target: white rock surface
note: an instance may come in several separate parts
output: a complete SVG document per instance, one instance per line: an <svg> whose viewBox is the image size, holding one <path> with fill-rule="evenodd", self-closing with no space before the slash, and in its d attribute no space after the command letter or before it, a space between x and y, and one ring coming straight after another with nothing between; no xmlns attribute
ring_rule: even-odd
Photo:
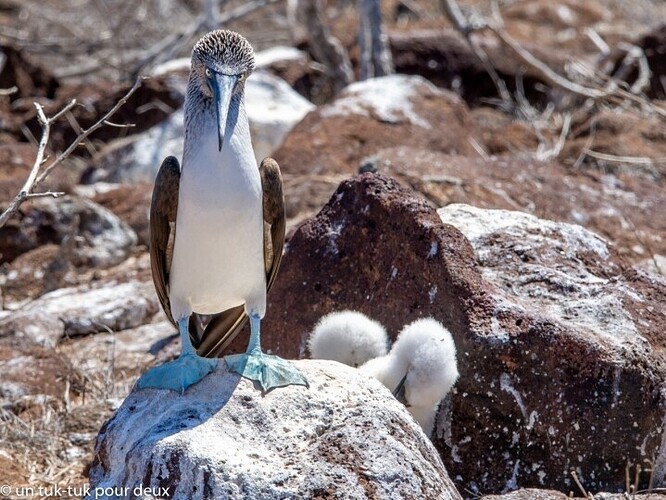
<svg viewBox="0 0 666 500"><path fill-rule="evenodd" d="M95 289L87 285L76 287L59 289L44 295L26 305L19 310L0 317L0 337L8 336L25 337L44 345L53 346L65 336L74 336L106 331L118 331L148 323L158 311L159 307L152 283L129 282L120 284L109 284Z"/></svg>
<svg viewBox="0 0 666 500"><path fill-rule="evenodd" d="M367 116L374 115L382 121L389 123L399 123L405 120L424 128L430 128L429 123L421 117L413 108L412 100L421 94L421 90L426 89L430 92L440 92L435 86L423 77L397 74L356 82L348 86L344 90L333 103L322 108L321 113L323 117L334 116L344 116L350 114L355 114Z"/></svg>
<svg viewBox="0 0 666 500"><path fill-rule="evenodd" d="M606 279L591 270L591 266L611 266L609 244L601 237L578 225L549 221L518 211L481 209L463 204L452 204L438 210L441 220L458 228L472 244L482 265L482 276L502 290L507 290L505 306L511 308L520 307L537 308L555 321L567 324L570 329L591 332L602 342L619 345L637 343L643 349L645 342L636 327L635 320L624 307L613 279ZM529 250L530 259L516 268L508 263L511 258ZM504 236L508 243L494 243Z"/></svg>
<svg viewBox="0 0 666 500"><path fill-rule="evenodd" d="M256 68L265 68L275 63L287 61L297 61L301 60L305 61L309 58L306 53L294 47L288 46L275 46L259 52L255 53Z"/></svg>
<svg viewBox="0 0 666 500"><path fill-rule="evenodd" d="M128 497L137 486L153 489L167 488L171 499L236 498L346 498L418 498L461 499L449 478L435 449L406 411L379 382L363 375L359 371L334 362L304 360L296 362L309 379L311 387L293 386L277 389L263 396L249 381L228 372L224 363L211 375L182 395L171 391L151 389L131 393L110 421L103 427L97 440L95 458L90 474L92 496L109 488L124 489Z"/></svg>

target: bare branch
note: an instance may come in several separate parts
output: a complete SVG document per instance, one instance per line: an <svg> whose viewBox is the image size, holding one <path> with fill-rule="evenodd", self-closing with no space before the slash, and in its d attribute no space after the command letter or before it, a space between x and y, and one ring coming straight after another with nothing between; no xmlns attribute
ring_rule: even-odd
<svg viewBox="0 0 666 500"><path fill-rule="evenodd" d="M602 55L607 56L611 51L609 46L597 32L591 27L587 27L584 31L585 35L595 44L600 51Z"/></svg>
<svg viewBox="0 0 666 500"><path fill-rule="evenodd" d="M315 59L324 65L331 79L336 94L354 80L351 64L348 55L340 43L330 32L326 24L322 0L298 0L296 9L305 21L309 43Z"/></svg>
<svg viewBox="0 0 666 500"><path fill-rule="evenodd" d="M105 125L117 128L132 128L136 127L136 124L131 123L125 124L121 124L112 122L105 119L104 124Z"/></svg>
<svg viewBox="0 0 666 500"><path fill-rule="evenodd" d="M638 165L652 165L656 163L666 163L666 157L662 158L639 157L635 156L621 156L600 152L585 148L582 152L588 156L604 161L619 163L624 163Z"/></svg>
<svg viewBox="0 0 666 500"><path fill-rule="evenodd" d="M118 56L104 60L100 59L64 69L55 73L60 78L69 78L88 74L101 68L107 66L118 68L129 68L129 74L136 75L144 73L151 67L163 61L173 58L178 52L189 44L197 33L203 31L208 26L210 21L206 12L204 12L179 31L169 35L145 50L128 50L118 54ZM244 17L257 10L283 0L255 0L241 4L235 8L223 13L217 17L217 24L221 26ZM208 2L207 6L211 6L215 3Z"/></svg>
<svg viewBox="0 0 666 500"><path fill-rule="evenodd" d="M479 28L468 23L455 0L440 0L441 5L455 29L460 32L473 52L482 64L487 73L493 82L501 100L505 102L511 102L511 96L507 88L506 84L499 75L492 64L487 54L478 42L472 36L473 32Z"/></svg>
<svg viewBox="0 0 666 500"><path fill-rule="evenodd" d="M379 0L357 0L357 8L359 12L359 18L358 41L361 55L360 62L360 79L364 80L369 78L388 75L394 72L391 52L388 46L387 39L383 32L382 27L381 11Z"/></svg>
<svg viewBox="0 0 666 500"><path fill-rule="evenodd" d="M18 92L18 88L16 86L12 86L12 87L0 89L0 96L9 96L14 94Z"/></svg>
<svg viewBox="0 0 666 500"><path fill-rule="evenodd" d="M626 52L626 56L623 60L619 70L612 76L617 80L626 80L635 64L638 69L638 77L630 89L633 94L639 94L649 86L651 74L647 58L643 49L635 45L624 42L618 43L618 48Z"/></svg>
<svg viewBox="0 0 666 500"><path fill-rule="evenodd" d="M66 150L58 155L55 159L43 172L36 180L35 186L39 185L49 174L55 167L65 159L78 147L79 143L83 141L91 134L101 126L113 115L117 112L119 108L123 106L131 96L140 86L145 77L138 77L131 89L118 101L114 107L95 123L80 134L70 145Z"/></svg>
<svg viewBox="0 0 666 500"><path fill-rule="evenodd" d="M47 197L58 198L65 195L67 193L63 192L57 192L47 191L49 192L31 193L27 195L26 194L26 199L31 199L36 198Z"/></svg>
<svg viewBox="0 0 666 500"><path fill-rule="evenodd" d="M546 161L554 159L560 154L563 148L570 130L572 118L569 112L564 115L562 128L559 137L557 141L551 149L537 151L536 158L541 161Z"/></svg>
<svg viewBox="0 0 666 500"><path fill-rule="evenodd" d="M569 80L555 72L547 65L521 46L517 41L510 36L503 27L492 24L488 24L484 28L491 31L525 63L537 71L544 80L550 84L569 91L576 94L592 98L600 98L607 97L609 93L602 90L585 87Z"/></svg>
<svg viewBox="0 0 666 500"><path fill-rule="evenodd" d="M47 178L51 171L72 153L82 141L106 122L129 98L140 86L143 79L138 77L132 88L117 102L115 106L94 124L79 135L64 152L60 153L38 176L40 169L45 162L44 156L49 139L51 125L57 120L72 109L77 101L73 100L51 117L47 118L40 104L35 103L38 118L42 126L42 135L38 145L36 157L28 177L17 195L0 215L0 228L4 226L11 217L18 212L20 206L26 199L48 196L56 198L64 194L59 192L33 193L34 189Z"/></svg>

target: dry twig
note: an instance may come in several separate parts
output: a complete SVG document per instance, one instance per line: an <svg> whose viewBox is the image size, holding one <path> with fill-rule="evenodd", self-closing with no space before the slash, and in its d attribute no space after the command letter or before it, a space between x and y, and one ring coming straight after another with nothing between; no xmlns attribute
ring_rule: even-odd
<svg viewBox="0 0 666 500"><path fill-rule="evenodd" d="M313 54L316 60L324 65L331 79L334 90L336 94L354 80L353 72L349 58L345 50L337 39L333 37L326 23L322 0L314 0L310 1L298 0L296 6L297 16L304 20L309 43Z"/></svg>
<svg viewBox="0 0 666 500"><path fill-rule="evenodd" d="M507 102L511 102L511 96L504 81L502 80L492 64L487 54L476 40L472 36L473 32L480 28L467 22L460 8L455 0L440 0L441 5L455 29L462 34L471 49L480 61L493 82L502 101Z"/></svg>
<svg viewBox="0 0 666 500"><path fill-rule="evenodd" d="M381 11L379 0L357 0L357 7L359 14L358 40L361 57L360 58L360 79L363 80L370 78L388 75L394 73L392 58L387 39L383 32L382 27Z"/></svg>
<svg viewBox="0 0 666 500"><path fill-rule="evenodd" d="M129 74L135 76L139 74L146 73L149 68L166 60L172 59L175 55L186 47L198 33L204 30L211 24L206 10L181 30L167 36L147 49L143 50L130 50L119 53L112 59L99 59L92 62L70 67L55 74L60 78L69 78L88 74L103 67L108 66L121 69L131 67ZM235 21L259 9L282 0L254 0L245 3L227 12L221 13L216 20L219 26ZM210 9L214 8L214 4L208 3Z"/></svg>
<svg viewBox="0 0 666 500"><path fill-rule="evenodd" d="M5 210L0 215L0 228L4 226L11 217L16 214L21 204L28 199L40 196L48 196L57 197L63 194L54 192L33 193L34 189L46 179L53 169L61 163L85 140L96 130L100 127L126 103L129 98L140 86L144 78L140 77L135 82L131 89L118 101L114 107L95 123L79 134L75 140L46 167L39 173L45 162L45 153L49 138L51 125L74 107L77 101L73 100L57 113L51 117L47 118L41 105L35 103L38 118L42 128L42 133L34 163L28 176L20 191Z"/></svg>

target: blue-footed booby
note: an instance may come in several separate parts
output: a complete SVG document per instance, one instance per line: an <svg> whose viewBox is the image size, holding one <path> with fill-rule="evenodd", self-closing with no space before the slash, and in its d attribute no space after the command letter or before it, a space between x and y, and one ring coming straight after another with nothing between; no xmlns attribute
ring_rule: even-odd
<svg viewBox="0 0 666 500"><path fill-rule="evenodd" d="M160 302L168 318L179 329L183 352L178 359L149 370L136 382L139 388L153 387L183 391L203 378L217 366L217 359L210 359L230 344L249 316L251 333L246 353L224 357L230 370L257 382L264 391L291 384L307 385L306 379L292 364L278 357L262 354L260 346L260 322L266 312L266 294L273 282L280 262L284 242L285 218L281 174L276 162L268 157L257 167L251 141L249 124L244 105L244 83L255 67L254 51L246 39L233 31L217 30L204 35L194 46L184 107L185 135L182 170L174 157L165 158L156 178L150 213L152 274Z"/></svg>
<svg viewBox="0 0 666 500"><path fill-rule="evenodd" d="M455 345L451 334L442 324L431 318L425 318L412 322L401 330L388 355L372 359L360 367L361 371L376 378L392 391L395 397L405 405L415 419L427 434L431 434L437 409L440 402L452 388L458 377Z"/></svg>
<svg viewBox="0 0 666 500"><path fill-rule="evenodd" d="M379 323L356 311L348 310L330 313L320 319L310 335L308 343L312 358L333 360L357 368L373 358L386 355L389 342L385 328Z"/></svg>

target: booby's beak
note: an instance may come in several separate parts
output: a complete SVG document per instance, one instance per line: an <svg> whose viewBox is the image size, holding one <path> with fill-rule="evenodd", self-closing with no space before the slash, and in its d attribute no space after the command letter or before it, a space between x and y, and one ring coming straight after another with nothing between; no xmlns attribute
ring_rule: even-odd
<svg viewBox="0 0 666 500"><path fill-rule="evenodd" d="M216 73L212 73L210 81L214 96L218 126L218 146L220 152L224 142L224 137L229 114L229 110L234 89L237 81L237 77Z"/></svg>
<svg viewBox="0 0 666 500"><path fill-rule="evenodd" d="M397 387L394 389L392 393L396 399L407 407L410 406L406 400L405 391L405 385L407 377L407 373L399 383Z"/></svg>

